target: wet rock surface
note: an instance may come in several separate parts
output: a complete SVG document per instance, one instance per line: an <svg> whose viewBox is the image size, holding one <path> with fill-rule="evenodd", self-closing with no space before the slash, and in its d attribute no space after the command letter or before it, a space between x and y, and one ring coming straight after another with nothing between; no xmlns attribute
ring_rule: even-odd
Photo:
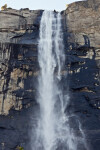
<svg viewBox="0 0 100 150"><path fill-rule="evenodd" d="M39 35L39 29L41 16L43 11L41 10L32 11L28 9L17 10L9 9L8 10L0 12L0 73L0 150L17 150L19 145L26 150L30 149L30 137L32 126L31 121L36 122L35 117L37 115L36 112L39 108L36 101L37 87L37 77L39 73L39 68L37 58L37 50ZM62 18L64 37L65 52L66 58L66 63L62 74L67 71L68 75L67 80L63 75L62 83L66 91L69 84L70 102L68 109L69 113L73 114L76 118L71 117L71 123L77 131L78 130L75 121L79 118L83 129L86 135L86 139L90 146L90 150L100 150L100 44L99 40L100 32L99 28L100 20L99 22L100 14L100 4L99 0L93 1L94 0L90 0L83 2L77 2L72 4L68 6L67 10L62 12ZM34 126L36 125L34 122Z"/></svg>
<svg viewBox="0 0 100 150"><path fill-rule="evenodd" d="M43 11L41 10L32 11L28 9L15 10L11 9L7 9L6 11L1 11L0 14L0 21L1 19L0 26L0 150L17 150L21 147L25 149L30 149L30 136L32 129L32 125L30 122L34 117L35 119L34 115L36 111L36 109L39 109L36 102L36 89L37 77L39 72L39 68L37 58L37 48L39 36L39 28L41 16Z"/></svg>
<svg viewBox="0 0 100 150"><path fill-rule="evenodd" d="M80 118L80 121L82 125L82 127L86 135L87 140L90 145L90 150L94 149L99 150L100 148L100 45L99 38L100 34L99 27L99 22L100 14L99 16L100 6L100 1L98 0L96 1L90 0L82 2L77 2L70 5L69 6L64 12L62 12L65 40L64 40L66 45L65 49L67 56L66 63L66 67L68 67L69 75L68 73L70 95L71 97L71 102L69 108L71 112L72 113ZM72 118L72 123L74 123L74 121Z"/></svg>

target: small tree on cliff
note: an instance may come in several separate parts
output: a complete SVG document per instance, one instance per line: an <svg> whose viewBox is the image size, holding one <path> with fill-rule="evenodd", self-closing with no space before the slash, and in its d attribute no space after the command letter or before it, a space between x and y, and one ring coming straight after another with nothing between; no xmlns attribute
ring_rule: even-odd
<svg viewBox="0 0 100 150"><path fill-rule="evenodd" d="M0 8L2 9L0 10L6 10L7 8L7 4L6 4Z"/></svg>
<svg viewBox="0 0 100 150"><path fill-rule="evenodd" d="M68 8L68 6L70 5L66 4L66 8Z"/></svg>

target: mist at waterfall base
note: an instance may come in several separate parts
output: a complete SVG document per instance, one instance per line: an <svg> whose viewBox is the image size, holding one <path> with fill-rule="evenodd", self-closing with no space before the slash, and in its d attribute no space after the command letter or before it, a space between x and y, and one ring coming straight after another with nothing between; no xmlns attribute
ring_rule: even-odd
<svg viewBox="0 0 100 150"><path fill-rule="evenodd" d="M34 150L89 150L85 139L85 135L83 131L82 130L81 125L78 119L77 118L78 133L76 133L74 129L70 123L70 119L71 117L76 118L76 116L72 114L68 113L68 105L70 101L70 95L67 89L65 90L63 86L62 79L63 78L67 79L67 73L63 71L65 62L64 45L63 40L63 36L61 19L61 15L60 13L56 13L52 11L44 11L41 18L40 27L38 51L38 60L40 68L40 73L38 79L37 98L37 102L39 106L39 111L37 117L36 125L31 134L31 149Z"/></svg>

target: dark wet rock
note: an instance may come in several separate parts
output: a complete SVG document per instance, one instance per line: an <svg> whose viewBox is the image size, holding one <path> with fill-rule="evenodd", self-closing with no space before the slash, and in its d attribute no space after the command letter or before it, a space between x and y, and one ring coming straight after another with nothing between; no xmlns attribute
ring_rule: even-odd
<svg viewBox="0 0 100 150"><path fill-rule="evenodd" d="M35 122L33 126L36 126L36 119L37 113L35 113L39 111L38 103L36 102L37 84L37 77L39 73L39 68L37 58L37 50L39 35L40 20L43 10L29 10L28 8L19 10L9 9L0 12L0 78L0 142L0 150L15 150L19 146L23 147L26 150L30 149L30 135L32 132L32 125L31 121ZM62 81L65 94L67 90L69 90L70 98L70 102L66 111L73 115L70 118L70 122L73 127L74 124L74 129L78 132L77 120L79 119L82 125L82 127L86 135L87 142L91 145L89 150L100 150L100 45L99 41L100 33L99 27L100 21L100 4L99 0L87 0L89 1L79 2L73 3L68 6L67 10L61 12L62 16L63 29L66 60L66 63L62 72ZM65 75L68 71L68 76L66 81Z"/></svg>
<svg viewBox="0 0 100 150"><path fill-rule="evenodd" d="M38 109L35 97L36 97L36 87L37 77L39 72L39 68L37 58L37 49L39 34L39 29L41 16L43 11L41 10L32 11L28 9L15 10L13 9L8 9L5 11L1 11L0 14L0 21L1 19L0 26L0 150L13 150L17 149L18 145L20 148L20 146L27 150L30 146L30 136L27 134L31 133L32 127L30 123L30 122L34 117L36 110L37 109Z"/></svg>
<svg viewBox="0 0 100 150"><path fill-rule="evenodd" d="M91 146L90 147L91 150L95 150L93 149L99 150L100 148L100 143L99 145L100 139L100 44L99 39L100 33L99 26L100 22L99 18L100 6L100 1L88 0L89 1L79 2L73 3L68 6L67 10L66 10L62 12L63 20L62 19L63 25L64 38L66 57L67 57L66 62L66 66L68 66L69 75L68 76L71 101L68 109L70 113L72 113L78 117L86 134L86 138L88 142ZM71 121L72 125L74 124L77 130L74 119L72 117Z"/></svg>

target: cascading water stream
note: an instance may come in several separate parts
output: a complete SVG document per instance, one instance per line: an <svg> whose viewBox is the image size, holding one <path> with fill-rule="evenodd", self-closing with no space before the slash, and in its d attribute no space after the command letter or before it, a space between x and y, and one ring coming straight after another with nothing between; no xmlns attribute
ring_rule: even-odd
<svg viewBox="0 0 100 150"><path fill-rule="evenodd" d="M59 13L55 13L51 11L44 11L42 17L40 27L40 36L38 50L38 58L40 69L40 74L38 78L38 101L40 108L40 117L38 121L38 126L36 132L36 142L33 149L36 150L77 150L78 141L79 141L78 137L75 137L75 135L72 128L70 128L69 120L69 116L65 110L66 110L69 100L69 96L68 94L64 95L63 93L63 89L61 85L61 73L65 60L64 51L62 30L61 23L61 14Z"/></svg>

